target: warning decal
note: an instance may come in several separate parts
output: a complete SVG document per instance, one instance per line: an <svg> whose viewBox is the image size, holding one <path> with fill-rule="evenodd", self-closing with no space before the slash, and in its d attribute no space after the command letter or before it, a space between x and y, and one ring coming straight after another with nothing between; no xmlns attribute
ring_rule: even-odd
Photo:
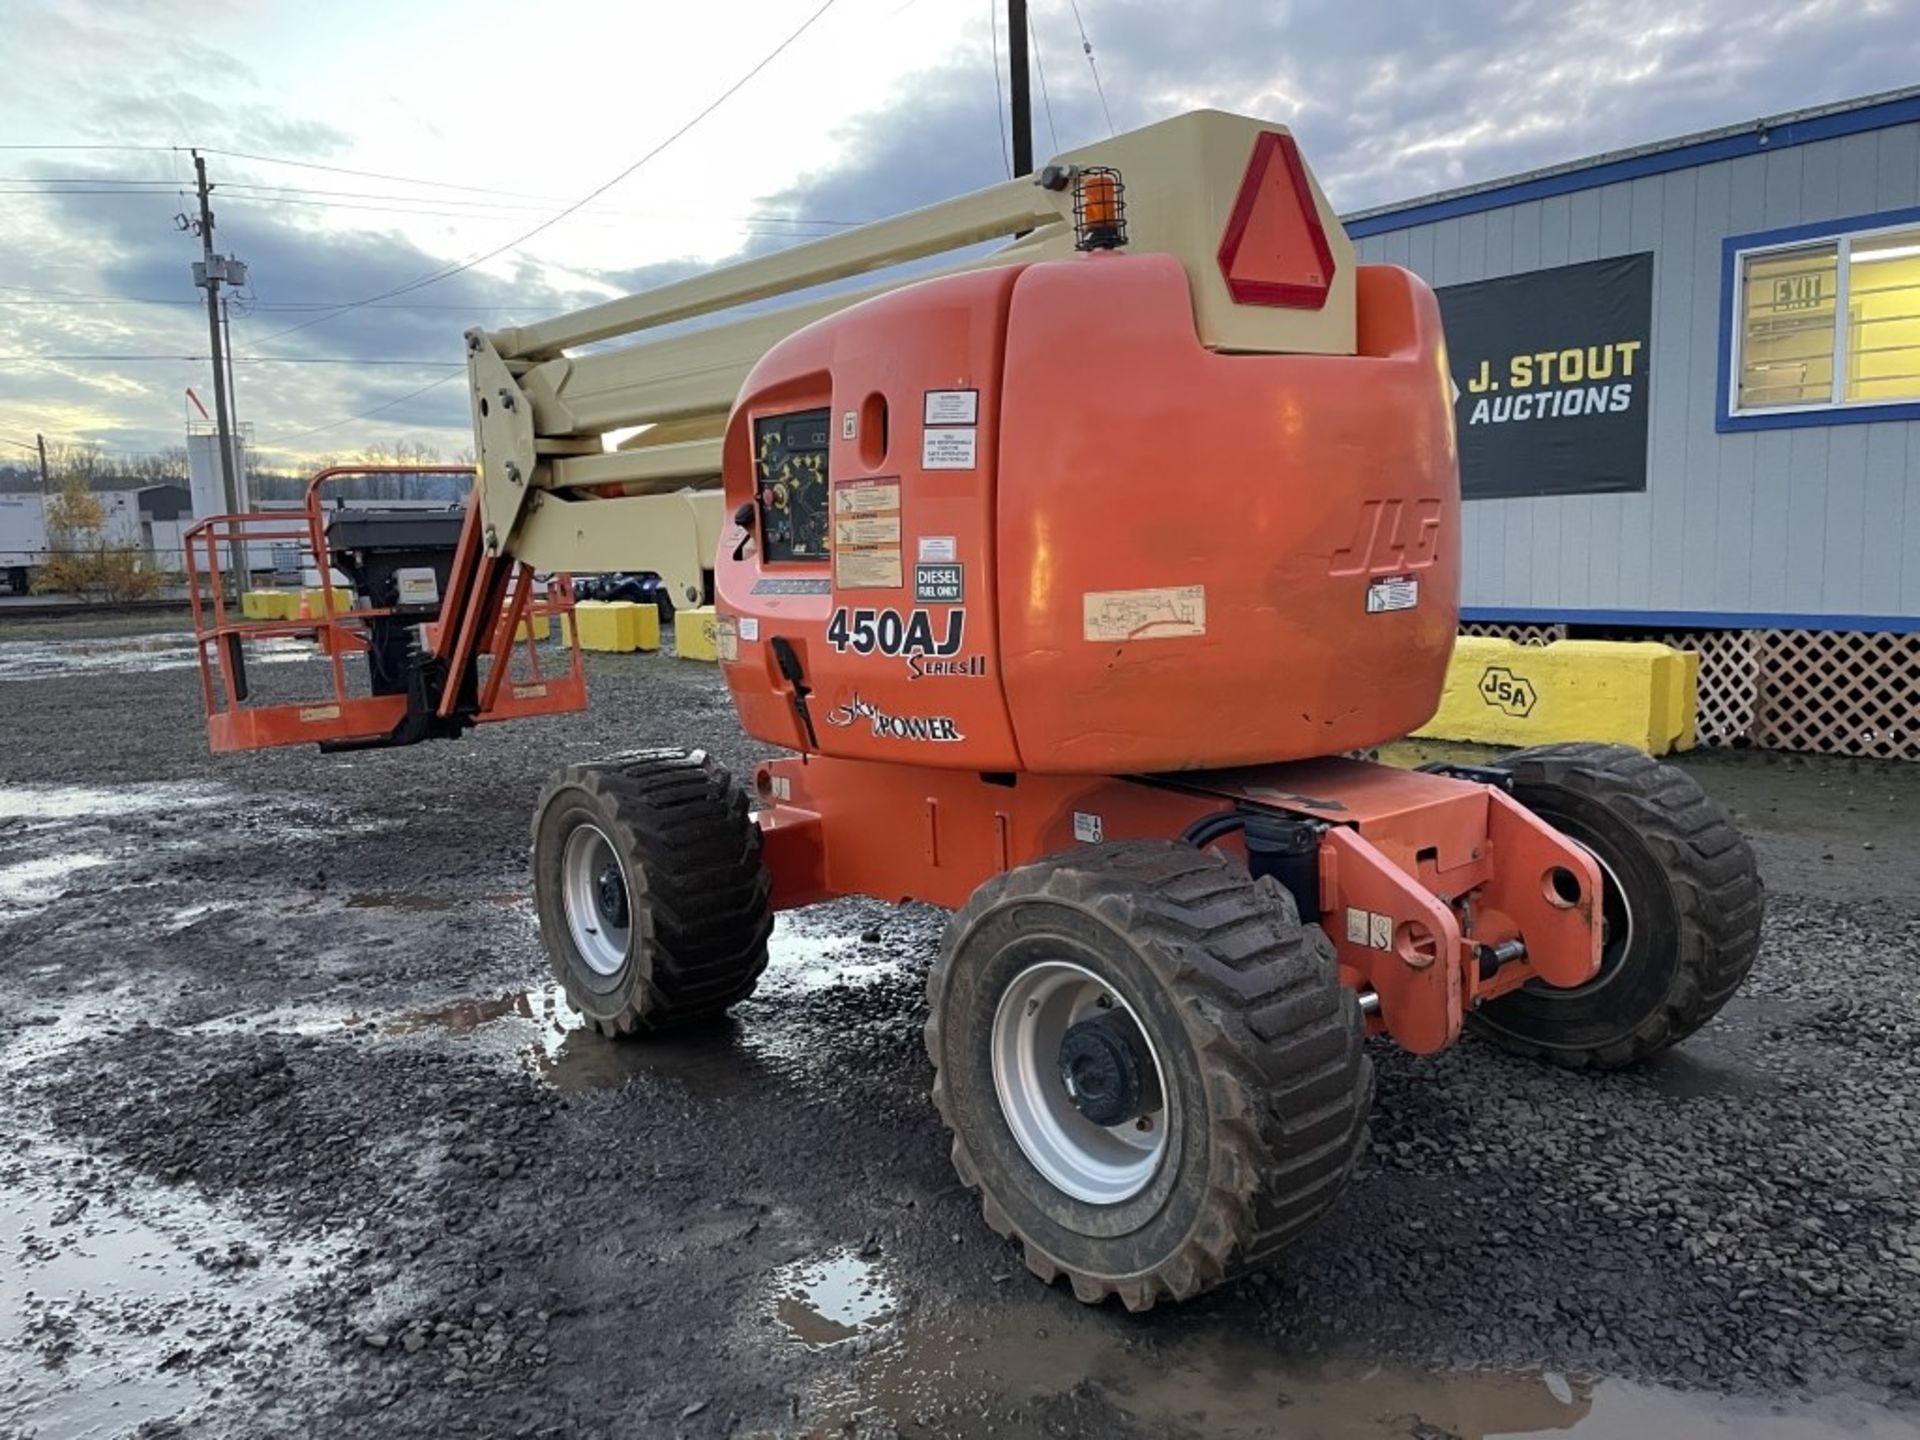
<svg viewBox="0 0 1920 1440"><path fill-rule="evenodd" d="M972 426L946 429L927 429L923 431L923 447L922 468L926 470L970 470L975 468L977 432Z"/></svg>
<svg viewBox="0 0 1920 1440"><path fill-rule="evenodd" d="M1369 614L1389 613L1413 609L1418 605L1419 579L1410 573L1376 578L1369 583L1366 598L1366 609Z"/></svg>
<svg viewBox="0 0 1920 1440"><path fill-rule="evenodd" d="M976 425L978 420L978 391L973 389L927 391L924 395L923 424L928 426Z"/></svg>
<svg viewBox="0 0 1920 1440"><path fill-rule="evenodd" d="M899 545L901 531L899 514L870 515L847 518L836 517L834 524L834 542L836 546L865 547Z"/></svg>
<svg viewBox="0 0 1920 1440"><path fill-rule="evenodd" d="M884 480L862 478L837 482L833 488L832 548L835 585L840 588L899 588L903 585L901 491L897 477Z"/></svg>
<svg viewBox="0 0 1920 1440"><path fill-rule="evenodd" d="M900 588L902 584L902 561L896 547L890 550L837 550L835 556L835 585L842 589L875 588Z"/></svg>
<svg viewBox="0 0 1920 1440"><path fill-rule="evenodd" d="M1394 920L1387 914L1349 906L1345 913L1347 942L1353 945L1389 952L1393 948Z"/></svg>
<svg viewBox="0 0 1920 1440"><path fill-rule="evenodd" d="M858 479L837 483L834 492L834 512L836 517L883 512L897 512L900 504L900 487L897 481L881 481Z"/></svg>
<svg viewBox="0 0 1920 1440"><path fill-rule="evenodd" d="M1107 642L1203 636L1206 632L1205 588L1201 585L1083 593L1083 633L1086 640Z"/></svg>

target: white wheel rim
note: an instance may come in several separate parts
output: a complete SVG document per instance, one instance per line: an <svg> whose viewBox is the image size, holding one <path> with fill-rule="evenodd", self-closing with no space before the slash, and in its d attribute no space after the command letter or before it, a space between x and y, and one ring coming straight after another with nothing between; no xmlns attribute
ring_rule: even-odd
<svg viewBox="0 0 1920 1440"><path fill-rule="evenodd" d="M584 822L573 829L564 844L561 866L561 888L565 916L574 946L588 967L596 974L607 978L618 973L626 962L631 936L631 897L624 872L612 845L600 829ZM617 887L618 904L609 905L612 887Z"/></svg>
<svg viewBox="0 0 1920 1440"><path fill-rule="evenodd" d="M1139 1016L1113 988L1082 966L1063 961L1042 961L1021 972L1004 991L996 1011L991 1034L992 1068L1001 1113L1023 1154L1052 1186L1075 1199L1098 1205L1117 1205L1139 1194L1151 1182L1168 1150L1167 1073ZM1062 1040L1070 1027L1116 1007L1135 1023L1153 1066L1161 1100L1159 1109L1115 1126L1101 1126L1080 1112L1058 1070Z"/></svg>

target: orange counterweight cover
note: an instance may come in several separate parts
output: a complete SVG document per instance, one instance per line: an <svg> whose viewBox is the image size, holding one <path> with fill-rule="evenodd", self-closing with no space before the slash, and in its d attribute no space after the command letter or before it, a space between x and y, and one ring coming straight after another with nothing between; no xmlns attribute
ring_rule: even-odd
<svg viewBox="0 0 1920 1440"><path fill-rule="evenodd" d="M1207 769L1335 754L1408 734L1436 710L1458 620L1460 506L1450 387L1436 302L1421 280L1393 266L1359 267L1357 355L1217 354L1198 343L1184 270L1169 255L1102 253L940 277L874 298L816 323L772 348L749 377L728 427L723 461L729 511L751 504L752 525L724 533L716 575L723 667L747 731L763 741L813 753L992 772L1087 774Z"/></svg>

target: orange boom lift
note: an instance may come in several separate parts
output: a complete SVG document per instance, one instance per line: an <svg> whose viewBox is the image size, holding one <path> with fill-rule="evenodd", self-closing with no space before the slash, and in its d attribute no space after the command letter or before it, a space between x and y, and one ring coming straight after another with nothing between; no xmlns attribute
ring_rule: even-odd
<svg viewBox="0 0 1920 1440"><path fill-rule="evenodd" d="M754 990L775 911L852 895L929 901L956 910L931 974L927 1045L958 1172L1039 1276L1136 1309L1190 1296L1267 1259L1333 1206L1365 1140L1371 1034L1431 1054L1473 1028L1505 1047L1577 1067L1625 1065L1677 1041L1711 1016L1748 970L1761 903L1750 851L1688 777L1630 751L1570 745L1517 754L1490 768L1401 770L1351 757L1417 728L1436 709L1458 622L1460 503L1448 369L1434 296L1406 270L1362 265L1284 128L1203 111L1058 159L1037 177L544 324L469 339L482 475L449 574L650 568L678 603L713 600L723 674L747 733L790 752L740 784L701 753L660 753L561 770L538 801L533 858L536 904L551 962L573 1004L609 1035L640 1037L717 1014ZM417 654L441 717L499 714L495 673L517 590L498 581L451 584ZM590 355L570 349L998 237L1010 240L984 262ZM399 743L459 728L409 721L411 701L369 743ZM216 744L278 743L292 732L215 722ZM613 448L599 437L634 424L653 427Z"/></svg>

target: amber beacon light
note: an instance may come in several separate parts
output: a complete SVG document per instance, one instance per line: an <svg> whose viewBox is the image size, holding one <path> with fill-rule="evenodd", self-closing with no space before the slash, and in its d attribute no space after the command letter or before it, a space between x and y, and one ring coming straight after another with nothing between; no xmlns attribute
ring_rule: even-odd
<svg viewBox="0 0 1920 1440"><path fill-rule="evenodd" d="M1110 167L1089 167L1078 171L1074 181L1074 207L1076 248L1082 251L1117 248L1126 244L1124 185L1118 170Z"/></svg>

